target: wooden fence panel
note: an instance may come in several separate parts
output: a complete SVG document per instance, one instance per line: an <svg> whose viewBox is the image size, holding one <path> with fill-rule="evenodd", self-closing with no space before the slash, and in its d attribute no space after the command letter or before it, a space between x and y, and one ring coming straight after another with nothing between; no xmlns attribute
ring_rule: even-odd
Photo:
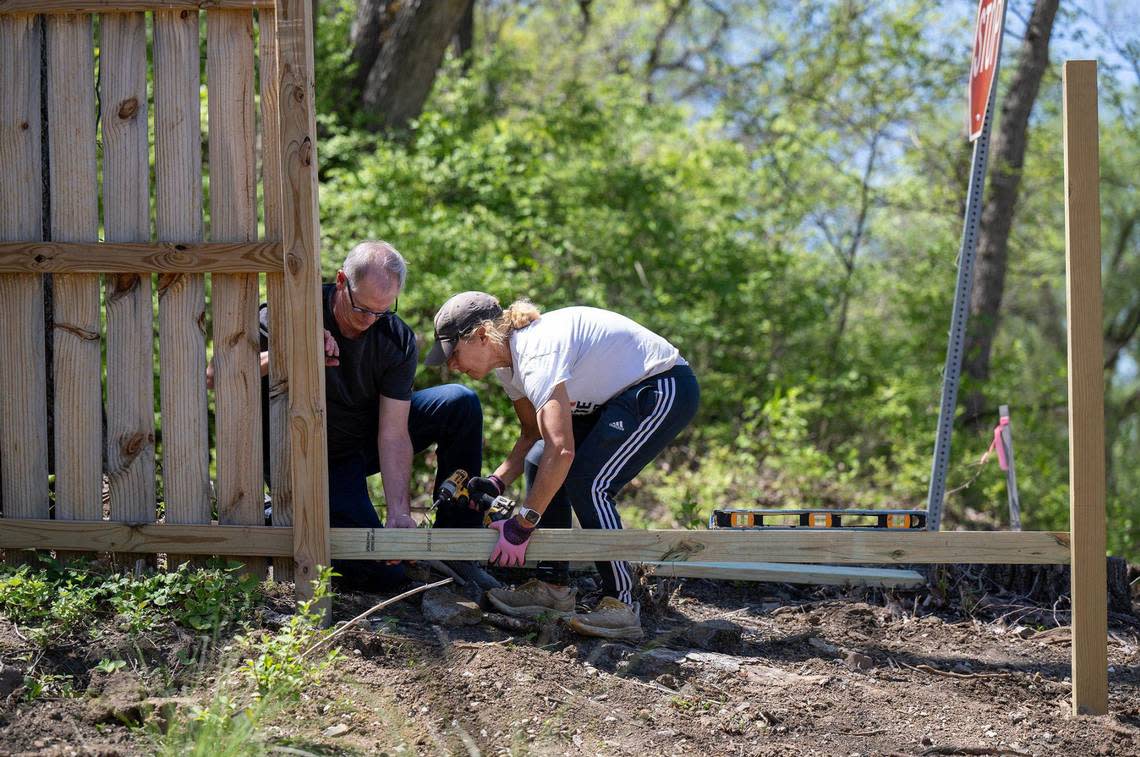
<svg viewBox="0 0 1140 757"><path fill-rule="evenodd" d="M283 345L286 328L286 310L283 273L266 273L266 288L269 307L269 329L272 348L269 354L269 378L270 472L273 526L290 526L293 522L293 506L289 467L288 402L288 379L286 354ZM263 9L258 12L262 175L265 239L275 241L281 240L281 151L275 10ZM294 577L292 557L273 559L274 580L289 581Z"/></svg>
<svg viewBox="0 0 1140 757"><path fill-rule="evenodd" d="M153 312L151 274L121 273L104 277L107 318L107 474L109 479L111 520L122 522L150 523L156 518L154 441L153 352ZM144 13L104 15L101 20L101 114L104 154L103 186L105 239L109 242L149 242L149 169L146 18Z"/></svg>
<svg viewBox="0 0 1140 757"><path fill-rule="evenodd" d="M0 363L0 491L0 503L6 518L47 518L49 511L44 309L42 276L38 274L0 274L0 345L4 358ZM36 240L42 237L40 75L42 35L40 23L32 16L4 16L0 20L0 164L5 167L5 178L0 184L0 239L13 241Z"/></svg>
<svg viewBox="0 0 1140 757"><path fill-rule="evenodd" d="M206 373L205 291L203 274L165 273L158 277L159 325L159 360L162 432L161 437L165 522L173 524L208 524L211 519L211 500ZM188 242L202 240L202 167L200 109L199 16L198 12L158 11L154 13L154 59L156 230L159 241ZM168 565L174 566L190 557L175 552L168 555Z"/></svg>
<svg viewBox="0 0 1140 757"><path fill-rule="evenodd" d="M53 333L55 465L56 475L56 515L57 519L94 520L102 519L102 415L99 275L93 274L53 275L54 329ZM63 241L95 241L98 230L93 29L91 16L52 16L46 18L49 163L51 192L50 225L52 239Z"/></svg>
<svg viewBox="0 0 1140 757"><path fill-rule="evenodd" d="M263 485L258 328L258 276L254 274L225 274L212 277L216 419L217 505L220 524L258 524L263 522ZM209 137L211 235L213 241L251 241L257 237L257 220L255 190L252 11L207 11L207 70ZM265 574L265 559L246 561L252 571Z"/></svg>

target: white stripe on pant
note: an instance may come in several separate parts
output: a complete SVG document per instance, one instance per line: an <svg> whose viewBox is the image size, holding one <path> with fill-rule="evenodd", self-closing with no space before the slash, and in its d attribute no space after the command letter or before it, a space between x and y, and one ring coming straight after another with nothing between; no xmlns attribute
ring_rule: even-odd
<svg viewBox="0 0 1140 757"><path fill-rule="evenodd" d="M591 486L591 495L596 512L603 528L613 530L621 528L614 502L604 494L623 467L661 425L673 406L676 390L675 378L657 380L658 399L653 410L618 448L610 459L599 471ZM618 599L628 604L632 603L632 580L627 563L623 561L614 561L610 563L618 590Z"/></svg>

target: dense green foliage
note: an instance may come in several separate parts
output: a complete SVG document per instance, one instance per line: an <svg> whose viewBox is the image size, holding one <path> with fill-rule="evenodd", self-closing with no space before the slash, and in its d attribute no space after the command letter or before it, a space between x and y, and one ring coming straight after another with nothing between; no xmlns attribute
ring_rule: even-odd
<svg viewBox="0 0 1140 757"><path fill-rule="evenodd" d="M353 242L367 237L392 240L410 260L409 290L400 298L401 315L427 341L434 309L453 292L477 287L508 301L525 295L545 309L583 303L621 311L671 339L694 365L704 389L701 415L666 458L641 476L622 515L631 523L700 523L716 505L925 505L969 159L960 127L969 27L919 3L729 3L734 37L718 31L726 20L693 12L683 24L667 27L663 8L626 2L597 10L585 30L560 3L528 3L524 11L489 2L478 18L481 40L469 70L449 59L423 115L408 134L381 138L356 126L352 102L341 96L348 74L342 48L349 14L328 8L318 38L318 91L322 103L321 206L325 271L330 275ZM1068 503L1064 333L1064 222L1060 153L1059 68L1051 67L1035 112L1011 248L1009 281L987 397L1013 408L1016 460L1026 528L1066 528ZM1135 163L1140 136L1128 117L1136 83L1106 70L1115 95L1102 112L1107 326L1134 307L1140 252L1130 230L1136 219ZM1110 547L1117 554L1133 551L1140 538L1135 502L1138 438L1137 339L1131 336L1106 374L1108 396ZM955 430L946 517L949 526L1000 527L1006 522L1004 477L995 464L976 466L990 438L963 426ZM490 380L476 387L486 406L489 463L495 465L513 441L514 415L502 391ZM656 40L661 58L687 63L652 71L646 56ZM422 369L420 386L457 378Z"/></svg>
<svg viewBox="0 0 1140 757"><path fill-rule="evenodd" d="M241 563L192 570L185 563L176 570L139 576L110 572L80 563L62 563L41 556L41 566L0 564L0 613L23 626L43 645L67 637L79 637L96 627L87 622L96 617L112 618L119 630L135 634L174 623L196 633L212 633L244 617L252 607L259 581L255 576L243 574Z"/></svg>

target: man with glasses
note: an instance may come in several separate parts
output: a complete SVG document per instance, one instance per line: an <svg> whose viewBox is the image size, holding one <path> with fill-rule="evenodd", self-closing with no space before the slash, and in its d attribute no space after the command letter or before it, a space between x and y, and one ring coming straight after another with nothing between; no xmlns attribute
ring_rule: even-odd
<svg viewBox="0 0 1140 757"><path fill-rule="evenodd" d="M406 263L400 253L386 241L368 241L357 244L348 254L333 283L323 285L323 303L330 509L330 524L334 527L383 527L367 490L367 476L380 472L387 510L387 527L410 528L417 525L411 515L409 489L413 456L436 444L438 462L435 489L458 467L478 477L482 460L482 411L476 394L462 385L450 384L412 391L417 364L417 346L414 331L397 316L398 298L406 280ZM343 578L342 585L376 591L388 589L404 581L403 566L365 561L333 561ZM459 508L438 512L435 524L441 527L481 527L480 514ZM267 305L260 310L262 374L267 374L269 341ZM266 476L269 469L268 380L264 379L262 396Z"/></svg>

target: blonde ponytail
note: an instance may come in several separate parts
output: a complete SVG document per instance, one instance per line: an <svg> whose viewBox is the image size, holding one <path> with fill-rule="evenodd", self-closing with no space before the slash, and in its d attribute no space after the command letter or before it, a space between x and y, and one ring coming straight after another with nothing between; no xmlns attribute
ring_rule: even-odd
<svg viewBox="0 0 1140 757"><path fill-rule="evenodd" d="M486 321L482 324L488 337L496 344L502 344L508 339L511 331L518 330L524 328L540 318L540 311L531 301L525 298L517 300L497 318L493 321Z"/></svg>

